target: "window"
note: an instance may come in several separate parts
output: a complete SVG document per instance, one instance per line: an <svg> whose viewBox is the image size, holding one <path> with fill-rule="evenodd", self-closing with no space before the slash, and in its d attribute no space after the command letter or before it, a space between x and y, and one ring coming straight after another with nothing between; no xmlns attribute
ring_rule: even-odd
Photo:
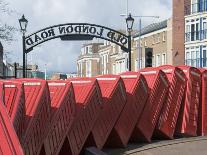
<svg viewBox="0 0 207 155"><path fill-rule="evenodd" d="M129 58L126 59L126 65L128 66L126 66L128 70L129 68Z"/></svg>
<svg viewBox="0 0 207 155"><path fill-rule="evenodd" d="M190 25L186 25L186 37L185 41L188 42L190 41L190 33L191 35L190 30Z"/></svg>
<svg viewBox="0 0 207 155"><path fill-rule="evenodd" d="M153 54L152 61L152 67L155 67L155 56Z"/></svg>
<svg viewBox="0 0 207 155"><path fill-rule="evenodd" d="M80 76L83 77L83 69L82 71L83 67L83 64L84 63L80 62Z"/></svg>
<svg viewBox="0 0 207 155"><path fill-rule="evenodd" d="M197 13L198 11L199 5L197 0L192 0L192 10L191 8L192 12L193 13Z"/></svg>
<svg viewBox="0 0 207 155"><path fill-rule="evenodd" d="M203 67L207 67L207 58L206 49L204 49L203 52Z"/></svg>
<svg viewBox="0 0 207 155"><path fill-rule="evenodd" d="M145 41L144 44L145 47L147 47L147 41Z"/></svg>
<svg viewBox="0 0 207 155"><path fill-rule="evenodd" d="M200 48L198 46L196 49L196 67L200 67Z"/></svg>
<svg viewBox="0 0 207 155"><path fill-rule="evenodd" d="M191 54L192 62L191 66L196 67L196 51L192 51Z"/></svg>
<svg viewBox="0 0 207 155"><path fill-rule="evenodd" d="M202 32L203 38L201 39L207 39L207 23L205 22L203 22L203 34Z"/></svg>
<svg viewBox="0 0 207 155"><path fill-rule="evenodd" d="M89 47L86 47L85 55L86 54L87 54L89 50Z"/></svg>
<svg viewBox="0 0 207 155"><path fill-rule="evenodd" d="M161 61L160 54L157 54L156 57L156 67L160 66L161 65Z"/></svg>
<svg viewBox="0 0 207 155"><path fill-rule="evenodd" d="M166 32L163 32L163 42L167 41L166 40Z"/></svg>
<svg viewBox="0 0 207 155"><path fill-rule="evenodd" d="M164 52L162 55L162 65L165 65L166 63L166 54Z"/></svg>
<svg viewBox="0 0 207 155"><path fill-rule="evenodd" d="M186 25L186 33L189 33L190 31L190 25Z"/></svg>
<svg viewBox="0 0 207 155"><path fill-rule="evenodd" d="M206 11L207 9L207 1L205 0L200 0L199 5L199 11Z"/></svg>
<svg viewBox="0 0 207 155"><path fill-rule="evenodd" d="M112 74L116 74L116 64L114 63L113 65Z"/></svg>
<svg viewBox="0 0 207 155"><path fill-rule="evenodd" d="M199 23L194 23L196 24L191 24L191 41L199 40L200 37L199 36L200 27L199 29Z"/></svg>
<svg viewBox="0 0 207 155"><path fill-rule="evenodd" d="M157 36L157 43L161 42L160 41L160 33L158 33Z"/></svg>
<svg viewBox="0 0 207 155"><path fill-rule="evenodd" d="M190 52L186 52L186 65L189 65L190 67L191 63L191 59Z"/></svg>
<svg viewBox="0 0 207 155"><path fill-rule="evenodd" d="M154 45L155 43L155 35L152 36L153 42Z"/></svg>
<svg viewBox="0 0 207 155"><path fill-rule="evenodd" d="M195 25L193 24L191 24L191 41L194 41L195 39Z"/></svg>
<svg viewBox="0 0 207 155"><path fill-rule="evenodd" d="M199 40L199 23L196 23L196 40Z"/></svg>
<svg viewBox="0 0 207 155"><path fill-rule="evenodd" d="M86 62L86 77L91 77L91 66L92 68L91 64L91 60L90 60Z"/></svg>
<svg viewBox="0 0 207 155"><path fill-rule="evenodd" d="M126 71L125 66L126 65L124 60L123 62L122 60L121 65L121 73Z"/></svg>
<svg viewBox="0 0 207 155"><path fill-rule="evenodd" d="M138 71L139 67L138 69L139 66L138 65L138 59L136 59L135 62L135 71Z"/></svg>

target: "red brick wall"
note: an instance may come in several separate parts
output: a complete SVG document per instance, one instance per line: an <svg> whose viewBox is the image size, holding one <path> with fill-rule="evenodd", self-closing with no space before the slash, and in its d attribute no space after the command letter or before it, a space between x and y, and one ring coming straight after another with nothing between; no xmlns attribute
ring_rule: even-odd
<svg viewBox="0 0 207 155"><path fill-rule="evenodd" d="M184 64L185 52L184 46L185 32L185 20L184 18L185 14L189 14L190 12L190 4L191 0L173 0L173 21L172 25L173 29L172 38L172 61L173 65L182 65Z"/></svg>

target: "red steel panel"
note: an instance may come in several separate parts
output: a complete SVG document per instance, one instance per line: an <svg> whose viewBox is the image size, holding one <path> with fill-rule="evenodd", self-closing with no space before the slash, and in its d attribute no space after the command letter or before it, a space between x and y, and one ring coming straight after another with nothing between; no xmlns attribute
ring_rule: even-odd
<svg viewBox="0 0 207 155"><path fill-rule="evenodd" d="M121 78L123 79L124 84L126 88L127 97L127 101L122 112L121 113L119 118L116 123L114 127L115 132L116 131L120 138L121 143L117 143L115 142L110 146L122 147L126 147L133 132L137 132L138 131L134 130L137 122L140 116L146 102L149 94L148 93L149 89L146 81L143 75L139 74L136 72L126 72L121 74Z"/></svg>
<svg viewBox="0 0 207 155"><path fill-rule="evenodd" d="M25 133L23 139L23 146L25 154L26 155L35 155L40 153L50 126L50 115L51 109L50 104L50 97L48 85L46 81L45 80L33 79L18 79L18 81L21 81L24 85L25 98L26 114L25 129Z"/></svg>
<svg viewBox="0 0 207 155"><path fill-rule="evenodd" d="M187 81L186 91L184 99L182 104L181 107L177 123L176 128L175 134L179 136L196 136L197 134L198 113L198 109L200 97L201 85L201 72L197 69L193 67L185 66L177 66L185 73L188 80Z"/></svg>
<svg viewBox="0 0 207 155"><path fill-rule="evenodd" d="M106 144L107 145L113 145L118 143L120 144L121 142L119 133L116 132L116 130L112 130L115 125L116 121L117 121L126 102L126 92L125 87L123 81L120 77L121 76L109 75L98 76L97 78L101 91L103 99L103 108L100 115L93 128L90 136L93 137L94 141L93 145L100 149ZM89 144L90 145L93 143Z"/></svg>
<svg viewBox="0 0 207 155"><path fill-rule="evenodd" d="M25 109L25 102L24 91L23 86L21 82L11 81L7 81L5 80L3 81L4 85L4 99L5 105L7 109L9 115L11 119L11 121L18 136L20 140L21 141L24 131L24 122L26 114Z"/></svg>
<svg viewBox="0 0 207 155"><path fill-rule="evenodd" d="M76 111L77 113L76 106L74 92L73 87L71 82L63 81L54 81L50 80L49 82L48 80L49 89L50 93L52 110L51 115L51 121L50 130L45 141L45 149L46 155L58 155L59 152L64 142L64 141L67 137L67 135L76 116Z"/></svg>
<svg viewBox="0 0 207 155"><path fill-rule="evenodd" d="M150 89L150 94L146 104L144 108L140 118L137 123L136 127L136 131L137 129L136 135L133 135L132 140L135 141L141 141L150 142L154 130L160 115L161 109L165 99L166 95L168 91L169 83L167 78L163 72L161 71L156 71L151 68L149 68L141 70L141 72L144 76L145 77L147 82Z"/></svg>
<svg viewBox="0 0 207 155"><path fill-rule="evenodd" d="M200 69L200 70L202 74L202 83L201 94L199 108L198 115L199 113L198 120L198 130L197 132L198 136L206 136L207 134L207 70L203 69Z"/></svg>
<svg viewBox="0 0 207 155"><path fill-rule="evenodd" d="M102 100L101 93L97 80L94 78L77 78L75 79L69 79L69 81L73 83L74 90L76 103L78 107L77 112L77 114L69 131L67 135L68 139L66 139L62 148L60 152L60 154L65 154L78 155L81 151L91 131L93 126L99 115L101 110Z"/></svg>
<svg viewBox="0 0 207 155"><path fill-rule="evenodd" d="M161 138L173 139L173 137L180 108L185 91L186 83L187 79L185 75L181 69L169 65L165 65L157 68L155 68L155 70L159 70L160 69L164 72L168 79L170 85L169 90L162 108L159 119L154 132L154 137Z"/></svg>
<svg viewBox="0 0 207 155"><path fill-rule="evenodd" d="M7 110L5 106L3 104L5 103L2 103L3 99L3 83L0 83L0 93L1 91L0 100L0 155L22 155L24 154L20 143L14 129L9 116L7 112Z"/></svg>

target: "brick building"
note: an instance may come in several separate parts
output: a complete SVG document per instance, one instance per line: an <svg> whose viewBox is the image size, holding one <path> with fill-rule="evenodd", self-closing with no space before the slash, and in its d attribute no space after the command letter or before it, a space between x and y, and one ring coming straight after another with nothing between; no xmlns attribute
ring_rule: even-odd
<svg viewBox="0 0 207 155"><path fill-rule="evenodd" d="M168 19L161 22L155 23L152 24L145 27L141 30L141 34L140 32L134 36L132 59L133 64L132 65L132 69L136 71L141 68L145 68L145 57L146 49L147 49L151 48L152 50L153 55L152 60L152 66L158 66L166 64L172 64L172 19ZM141 37L141 47L139 50L139 40ZM139 59L139 52L141 53L141 54Z"/></svg>
<svg viewBox="0 0 207 155"><path fill-rule="evenodd" d="M188 5L186 4L188 6L188 10L189 10L185 16L185 64L188 65L196 67L207 67L207 1L205 0L189 0Z"/></svg>

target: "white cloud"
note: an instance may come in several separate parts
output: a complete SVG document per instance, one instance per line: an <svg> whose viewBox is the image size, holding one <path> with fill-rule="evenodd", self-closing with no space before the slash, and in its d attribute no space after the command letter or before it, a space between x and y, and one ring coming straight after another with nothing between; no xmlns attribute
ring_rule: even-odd
<svg viewBox="0 0 207 155"><path fill-rule="evenodd" d="M7 0L11 8L15 9L17 13L10 16L3 17L3 21L16 26L18 29L18 20L21 16L24 13L29 22L28 29L28 34L36 31L47 26L58 24L74 22L87 22L91 23L100 24L106 26L117 29L125 29L125 20L119 15L126 12L125 7L126 0L58 0ZM46 61L49 70L68 71L76 71L76 60L78 55L79 55L81 43L73 42L62 42L58 39L43 44L39 47L34 49L28 56L28 58L32 56L32 61L38 63L43 70ZM171 0L129 0L129 10L132 14L137 15L158 15L161 17L159 20L151 19L143 19L143 25L150 24L150 23L165 19L171 17L171 6L172 4ZM12 52L12 56L14 61L20 61L22 56L21 35L19 32L16 36L17 41L12 43L13 44L5 47L7 50ZM136 19L135 28L138 28L138 19Z"/></svg>

